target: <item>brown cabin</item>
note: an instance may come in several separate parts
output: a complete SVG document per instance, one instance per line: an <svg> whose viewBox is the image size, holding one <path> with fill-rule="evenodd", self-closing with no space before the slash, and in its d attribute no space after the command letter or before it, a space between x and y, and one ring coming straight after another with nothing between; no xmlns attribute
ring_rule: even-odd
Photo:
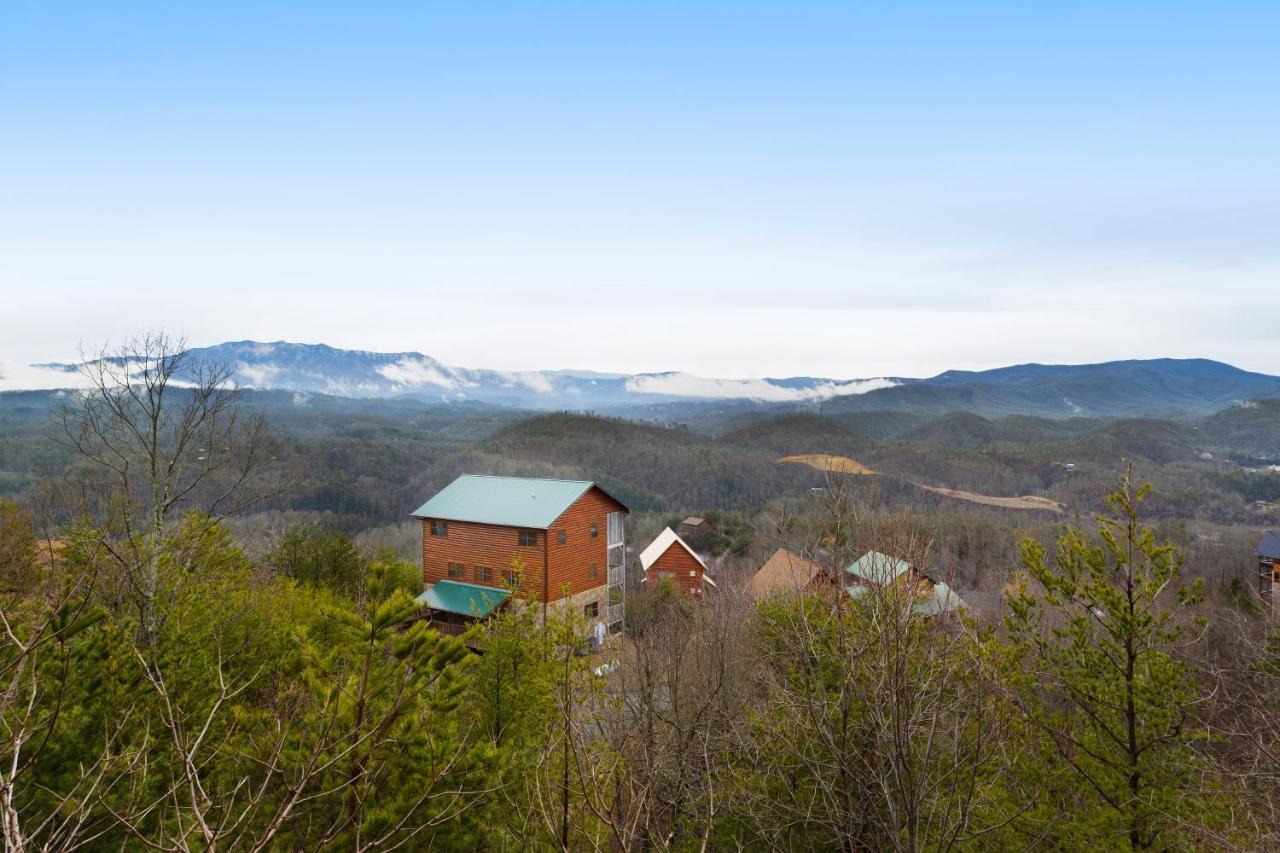
<svg viewBox="0 0 1280 853"><path fill-rule="evenodd" d="M779 548L755 573L746 583L746 591L754 599L761 600L780 594L796 594L804 592L817 585L830 586L828 573L815 563L784 548Z"/></svg>
<svg viewBox="0 0 1280 853"><path fill-rule="evenodd" d="M651 587L663 581L670 580L676 587L694 595L700 595L705 588L717 586L713 580L706 576L707 567L701 558L682 538L669 528L665 528L654 541L641 552L640 560L645 573L644 582Z"/></svg>
<svg viewBox="0 0 1280 853"><path fill-rule="evenodd" d="M1265 603L1274 610L1277 606L1277 601L1274 595L1274 589L1280 582L1280 531L1266 530L1255 554L1259 561L1259 592Z"/></svg>
<svg viewBox="0 0 1280 853"><path fill-rule="evenodd" d="M706 519L699 517L691 516L684 519L678 526L679 535L684 536L688 536L700 533L708 533L711 529L711 525Z"/></svg>
<svg viewBox="0 0 1280 853"><path fill-rule="evenodd" d="M423 605L441 611L433 621L456 622L488 614L475 612L476 590L492 589L496 592L479 596L486 604L513 587L518 597L541 606L544 618L549 605L574 609L592 621L601 620L611 627L620 625L623 613L625 536L623 520L629 509L593 482L463 474L412 513L423 523ZM464 601L471 613L451 613L455 601ZM434 585L446 582L433 596Z"/></svg>

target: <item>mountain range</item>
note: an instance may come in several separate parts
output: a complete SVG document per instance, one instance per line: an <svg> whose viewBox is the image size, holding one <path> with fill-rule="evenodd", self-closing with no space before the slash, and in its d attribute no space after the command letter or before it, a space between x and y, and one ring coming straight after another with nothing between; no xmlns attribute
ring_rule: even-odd
<svg viewBox="0 0 1280 853"><path fill-rule="evenodd" d="M242 387L352 398L400 398L439 403L471 402L525 409L618 412L648 409L659 415L678 416L692 407L731 404L780 409L817 408L826 413L890 410L922 412L968 411L985 416L1029 414L1051 417L1203 414L1251 400L1280 396L1280 377L1250 372L1207 359L1128 360L1086 365L1025 364L982 371L948 371L930 378L879 377L848 379L809 377L719 380L678 372L623 374L565 370L541 371L503 371L450 366L419 352L386 353L340 349L321 344L239 341L192 349L196 359L233 365L235 382ZM75 363L24 365L0 362L0 391L75 388L81 381Z"/></svg>

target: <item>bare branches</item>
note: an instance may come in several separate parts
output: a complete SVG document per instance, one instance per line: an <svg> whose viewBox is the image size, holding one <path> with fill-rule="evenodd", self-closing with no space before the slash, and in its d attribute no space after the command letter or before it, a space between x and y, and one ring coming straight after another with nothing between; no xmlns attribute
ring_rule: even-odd
<svg viewBox="0 0 1280 853"><path fill-rule="evenodd" d="M211 524L242 511L278 493L284 487L267 479L276 448L261 414L248 416L240 409L241 395L232 383L233 367L195 359L182 339L155 333L85 357L81 368L90 386L59 412L60 439L89 463L91 505L85 506L102 520L103 536L123 583L131 590L144 636L153 643L163 617L156 598L182 576L178 566L163 577L162 552L178 512L198 512Z"/></svg>

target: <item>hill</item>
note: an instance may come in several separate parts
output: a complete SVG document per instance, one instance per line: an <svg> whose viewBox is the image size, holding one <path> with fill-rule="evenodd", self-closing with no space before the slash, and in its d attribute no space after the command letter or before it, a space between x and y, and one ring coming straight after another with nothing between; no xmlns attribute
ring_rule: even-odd
<svg viewBox="0 0 1280 853"><path fill-rule="evenodd" d="M1020 413L1055 418L1079 417L1180 416L1204 415L1246 400L1280 396L1280 377L1249 372L1218 362L1201 359L1126 360L1092 365L1020 365L979 372L950 371L928 379L875 390L856 396L840 396L822 404L825 412L849 412L882 409L935 412L966 411L989 417Z"/></svg>

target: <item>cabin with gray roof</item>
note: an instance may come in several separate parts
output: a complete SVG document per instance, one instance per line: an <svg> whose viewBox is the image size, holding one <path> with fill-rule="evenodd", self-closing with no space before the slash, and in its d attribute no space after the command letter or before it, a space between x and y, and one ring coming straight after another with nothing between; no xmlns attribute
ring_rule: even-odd
<svg viewBox="0 0 1280 853"><path fill-rule="evenodd" d="M541 608L544 619L550 606L569 609L614 628L620 625L623 613L625 540L624 519L629 509L597 484L589 481L474 475L461 475L411 514L422 522L424 592L418 600L432 611L432 621L449 633L459 633L473 620L486 617L514 595Z"/></svg>

